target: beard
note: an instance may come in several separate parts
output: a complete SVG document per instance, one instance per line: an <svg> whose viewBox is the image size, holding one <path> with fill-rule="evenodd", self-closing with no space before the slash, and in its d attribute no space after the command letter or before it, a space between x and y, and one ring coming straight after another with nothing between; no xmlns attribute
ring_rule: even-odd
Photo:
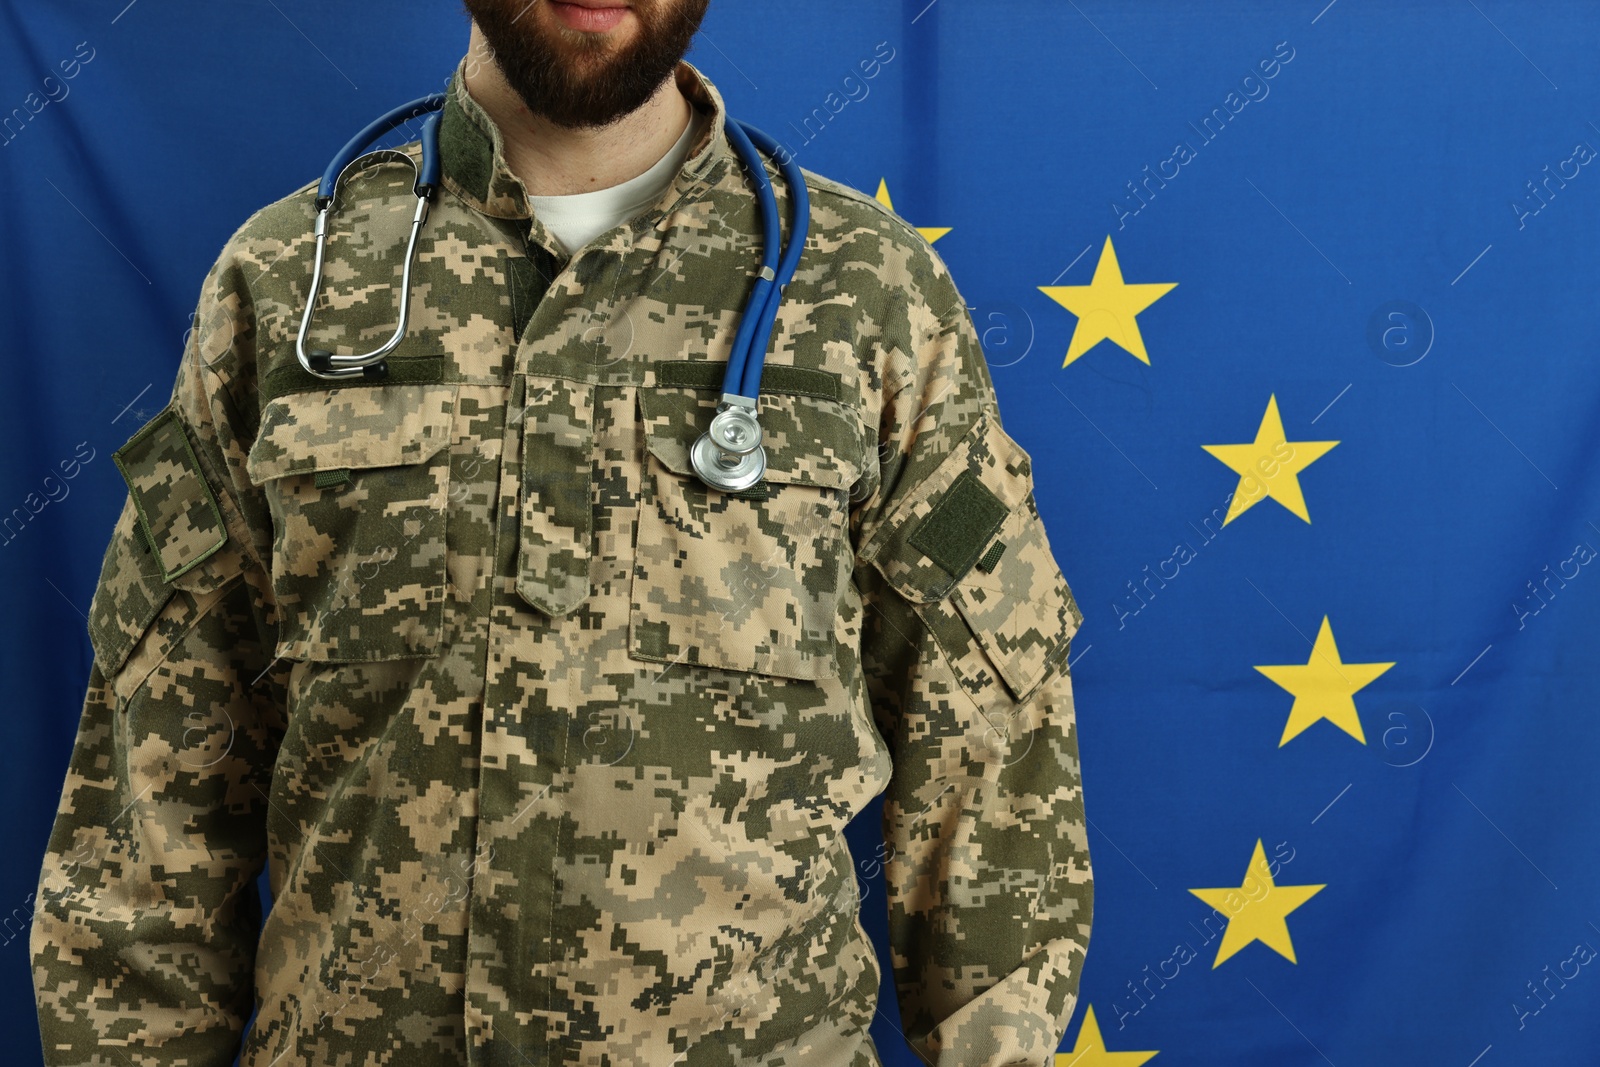
<svg viewBox="0 0 1600 1067"><path fill-rule="evenodd" d="M606 126L644 104L677 68L702 20L710 0L632 0L630 8L639 25L621 44L612 39L618 32L596 33L579 31L560 23L554 13L536 11L546 0L463 0L463 5L491 47L497 67L531 112L565 128L590 128Z"/></svg>

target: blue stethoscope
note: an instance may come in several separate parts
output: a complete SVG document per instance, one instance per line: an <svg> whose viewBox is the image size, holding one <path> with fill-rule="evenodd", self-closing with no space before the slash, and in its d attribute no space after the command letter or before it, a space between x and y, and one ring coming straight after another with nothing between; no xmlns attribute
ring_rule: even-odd
<svg viewBox="0 0 1600 1067"><path fill-rule="evenodd" d="M315 256L310 293L299 330L296 351L301 367L319 378L341 380L356 376L380 378L388 374L384 357L404 339L409 309L412 269L418 237L440 178L438 123L446 97L441 92L400 106L370 123L340 150L323 174L316 199ZM793 276L805 242L809 221L809 198L799 165L763 130L729 117L724 126L728 137L752 178L761 208L764 232L764 260L743 312L723 380L723 393L709 427L690 447L690 459L696 473L707 485L726 491L737 491L758 483L767 468L757 413L760 379L783 289ZM396 331L382 346L362 355L343 355L305 347L322 279L329 219L337 185L359 160L404 162L415 171L416 208L407 245ZM421 166L408 154L388 148L361 154L374 139L425 113L421 134ZM790 240L780 248L779 207L757 145L777 159L794 207Z"/></svg>

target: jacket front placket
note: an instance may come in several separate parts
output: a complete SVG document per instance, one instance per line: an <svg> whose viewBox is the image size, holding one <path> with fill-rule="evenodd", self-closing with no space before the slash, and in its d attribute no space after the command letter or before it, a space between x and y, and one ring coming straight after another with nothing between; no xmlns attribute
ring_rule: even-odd
<svg viewBox="0 0 1600 1067"><path fill-rule="evenodd" d="M566 808L569 764L582 756L573 713L595 681L585 660L593 634L572 614L591 598L591 569L596 531L592 487L596 452L596 404L608 358L609 317L630 238L621 236L603 248L590 248L556 274L524 328L514 359L505 437L507 454L502 496L507 517L497 564L508 568L518 606L502 603L489 630L488 672L480 750L478 864L472 892L465 1002L471 1067L513 1067L551 1062L552 1046L568 1039L567 1021L578 1006L565 1002L556 977L571 932L557 913L556 871L571 848ZM532 222L533 242L544 233Z"/></svg>
<svg viewBox="0 0 1600 1067"><path fill-rule="evenodd" d="M596 470L607 471L605 449L618 447L618 428L599 407L638 387L645 354L644 325L629 314L635 295L648 288L680 204L693 202L724 173L726 150L719 147L680 178L666 202L579 253L555 272L522 331L511 370L495 564L499 579L488 629L478 771L478 826L469 908L465 1010L469 1067L514 1067L561 1062L592 1036L594 1004L571 988L575 929L589 924L586 902L560 900L560 871L592 861L599 843L574 837L578 824L568 806L595 716L617 700L594 650L626 631L626 614L612 616L612 599L597 607L592 574L615 594L619 580L613 560L596 561L597 539L612 536L594 512ZM532 259L561 261L554 241L537 219L529 217L524 239Z"/></svg>
<svg viewBox="0 0 1600 1067"><path fill-rule="evenodd" d="M521 418L521 504L516 591L529 604L553 618L566 615L590 595L590 560L594 526L591 495L591 477L594 443L594 383L551 374L520 374L522 398L515 413Z"/></svg>

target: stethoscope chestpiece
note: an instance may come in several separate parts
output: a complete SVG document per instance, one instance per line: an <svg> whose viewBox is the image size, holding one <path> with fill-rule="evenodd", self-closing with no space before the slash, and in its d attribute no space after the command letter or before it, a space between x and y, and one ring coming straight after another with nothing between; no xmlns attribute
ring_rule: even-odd
<svg viewBox="0 0 1600 1067"><path fill-rule="evenodd" d="M756 403L753 398L725 392L708 429L697 438L690 449L691 464L699 477L709 486L728 492L746 489L760 481L766 471L766 458L761 443L761 429L755 413Z"/></svg>

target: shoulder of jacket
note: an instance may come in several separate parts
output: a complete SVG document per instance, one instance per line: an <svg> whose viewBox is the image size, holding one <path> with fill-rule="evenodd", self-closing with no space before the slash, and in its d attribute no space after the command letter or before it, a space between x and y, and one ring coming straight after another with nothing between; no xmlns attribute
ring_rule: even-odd
<svg viewBox="0 0 1600 1067"><path fill-rule="evenodd" d="M877 199L861 190L802 167L801 171L813 200L813 207L822 205L841 213L846 222L878 230L886 236L914 247L919 245L931 251L931 247L911 225Z"/></svg>
<svg viewBox="0 0 1600 1067"><path fill-rule="evenodd" d="M223 246L224 253L252 248L267 243L285 243L303 238L311 232L310 228L315 217L315 199L320 177L308 181L291 192L257 209L236 227Z"/></svg>
<svg viewBox="0 0 1600 1067"><path fill-rule="evenodd" d="M868 230L878 235L884 249L883 263L885 285L901 290L920 293L928 305L942 318L958 305L964 306L949 268L938 253L915 227L874 197L861 190L801 167L813 204L813 225L841 233ZM896 269L906 271L907 277L892 277Z"/></svg>
<svg viewBox="0 0 1600 1067"><path fill-rule="evenodd" d="M220 259L227 260L233 255L243 255L247 260L259 255L270 257L281 252L287 245L310 239L316 215L316 194L322 178L319 174L278 199L264 205L252 213L237 227L224 244ZM409 193L412 177L410 170L398 162L373 168L369 167L348 173L340 184L335 213L365 199L392 196L402 188ZM420 154L420 143L415 140L392 147L415 158Z"/></svg>

